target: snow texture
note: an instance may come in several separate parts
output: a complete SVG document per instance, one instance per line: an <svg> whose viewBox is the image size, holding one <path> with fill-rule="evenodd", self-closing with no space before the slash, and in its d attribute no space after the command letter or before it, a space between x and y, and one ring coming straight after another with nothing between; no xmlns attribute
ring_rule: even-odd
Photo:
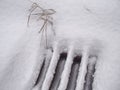
<svg viewBox="0 0 120 90"><path fill-rule="evenodd" d="M58 90L65 90L67 86L69 73L70 73L70 68L73 62L72 61L73 57L79 54L83 56L82 58L81 67L79 70L79 77L78 77L76 90L82 90L83 85L87 67L86 64L88 60L89 55L93 56L97 55L96 66L96 71L94 77L93 90L120 90L120 31L120 0L33 0L33 2L37 2L40 6L49 9L54 9L57 13L53 15L54 19L54 27L56 31L56 36L54 37L51 30L48 28L48 47L50 48L52 47L54 51L47 74L42 86L42 90L48 90L53 77L60 53L64 51L68 51L68 56L66 61L65 68L61 77L61 81ZM42 65L44 58L50 55L51 57L51 53L46 53L50 51L45 48L45 37L40 37L42 36L38 32L40 28L41 24L33 18L30 21L30 27L27 27L27 18L29 13L28 9L31 7L32 2L28 0L1 0L0 3L0 90L38 90L39 86L34 88L33 87L34 84Z"/></svg>

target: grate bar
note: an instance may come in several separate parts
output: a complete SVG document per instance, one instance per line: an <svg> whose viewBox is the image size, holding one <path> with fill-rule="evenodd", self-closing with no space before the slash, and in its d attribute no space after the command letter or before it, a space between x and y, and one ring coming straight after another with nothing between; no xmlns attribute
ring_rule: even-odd
<svg viewBox="0 0 120 90"><path fill-rule="evenodd" d="M96 59L97 58L93 57L89 59L89 61L87 69L87 73L85 79L84 90L92 90L92 86L94 78L93 76L95 72Z"/></svg>
<svg viewBox="0 0 120 90"><path fill-rule="evenodd" d="M83 90L85 77L87 71L88 57L89 57L88 53L89 47L85 47L83 50L82 54L81 65L79 68L79 72L77 81L77 85L75 90Z"/></svg>
<svg viewBox="0 0 120 90"><path fill-rule="evenodd" d="M53 80L51 84L50 90L57 90L57 89L59 85L61 75L64 68L66 57L67 59L67 53L62 53L60 56L60 58L57 65L54 76Z"/></svg>
<svg viewBox="0 0 120 90"><path fill-rule="evenodd" d="M57 90L66 90L68 82L71 69L73 62L74 49L73 46L71 46L68 52L67 58L66 61L63 72L61 76L61 79L60 84Z"/></svg>
<svg viewBox="0 0 120 90"><path fill-rule="evenodd" d="M81 57L80 56L76 56L73 61L73 65L72 66L70 75L68 85L66 90L75 90L77 77L78 76L79 66L80 68Z"/></svg>
<svg viewBox="0 0 120 90"><path fill-rule="evenodd" d="M33 90L41 90L42 85L44 80L49 66L51 59L52 54L51 50L48 50L47 53L46 57L45 57L41 66L39 74L35 83L34 88Z"/></svg>
<svg viewBox="0 0 120 90"><path fill-rule="evenodd" d="M44 75L45 64L45 60L44 60L39 74L35 84L34 86L38 85L38 84L41 80L43 75Z"/></svg>
<svg viewBox="0 0 120 90"><path fill-rule="evenodd" d="M45 79L42 86L41 90L49 90L50 86L54 76L55 69L57 65L59 58L60 55L59 52L58 44L56 44L54 50L52 58L47 72L46 75Z"/></svg>

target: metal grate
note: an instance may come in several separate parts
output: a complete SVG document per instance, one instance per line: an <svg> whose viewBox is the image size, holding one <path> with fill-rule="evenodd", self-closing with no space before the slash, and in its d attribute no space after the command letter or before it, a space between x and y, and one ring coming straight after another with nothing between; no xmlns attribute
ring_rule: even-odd
<svg viewBox="0 0 120 90"><path fill-rule="evenodd" d="M75 55L74 52L74 50L72 49L67 52L65 52L59 53L57 47L53 52L52 58L49 60L45 59L42 64L40 71L40 72L37 79L35 84L34 87L38 86L39 88L36 90L93 90L94 75L95 71L96 62L96 58L95 56L91 56L86 53L86 51L82 53L84 54L79 55Z"/></svg>

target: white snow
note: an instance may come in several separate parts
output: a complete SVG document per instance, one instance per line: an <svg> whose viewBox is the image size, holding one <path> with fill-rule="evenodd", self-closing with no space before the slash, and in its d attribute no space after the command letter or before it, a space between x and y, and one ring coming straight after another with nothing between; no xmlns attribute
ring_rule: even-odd
<svg viewBox="0 0 120 90"><path fill-rule="evenodd" d="M48 76L42 86L42 90L48 90L51 81L53 76L59 55L61 51L69 51L68 47L72 45L74 46L74 50L73 50L75 54L83 54L84 62L88 59L86 54L93 54L93 55L97 54L98 56L96 68L97 70L95 73L95 81L93 84L93 90L120 90L120 39L119 41L120 35L120 1L118 0L33 0L43 7L49 9L54 9L57 13L53 15L54 19L54 27L56 31L56 37L52 36L50 29L49 28L48 41L48 46L54 48L53 56L50 65L47 75ZM29 13L28 10L32 3L28 0L1 0L0 3L0 90L31 90L32 86L35 82L36 75L39 73L39 70L47 51L44 47L45 43L44 44L45 38L41 40L41 34L38 33L40 26L39 22L32 18L30 22L30 27L27 27L27 17ZM61 84L58 90L65 90L68 79L65 73L70 72L67 70L67 66L72 66L67 63L73 64L71 61L66 63L66 68L63 72ZM80 84L76 90L81 90L82 85L81 80L83 81L83 77L80 75L76 84ZM85 54L81 52L86 46L90 47L88 51L90 52ZM84 69L78 74L85 74ZM87 67L84 64L86 63L83 63L83 67ZM54 40L57 45L53 44ZM72 58L70 55L69 60Z"/></svg>

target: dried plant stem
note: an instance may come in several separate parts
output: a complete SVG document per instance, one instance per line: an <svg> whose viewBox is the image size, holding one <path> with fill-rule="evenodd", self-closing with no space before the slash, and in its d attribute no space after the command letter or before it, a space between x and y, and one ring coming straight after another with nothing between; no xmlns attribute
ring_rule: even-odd
<svg viewBox="0 0 120 90"><path fill-rule="evenodd" d="M27 26L29 26L30 19L32 15L35 15L39 17L37 20L43 20L43 24L39 31L39 33L42 33L41 38L41 40L42 42L44 35L46 39L46 48L47 46L47 28L49 27L47 27L49 23L51 26L51 28L54 35L55 35L55 31L53 27L53 19L51 15L55 14L56 11L52 9L44 9L37 4L38 3L33 3L30 9L30 12L28 16ZM41 10L37 13L35 13L33 12L37 9ZM45 33L45 35L42 34Z"/></svg>

